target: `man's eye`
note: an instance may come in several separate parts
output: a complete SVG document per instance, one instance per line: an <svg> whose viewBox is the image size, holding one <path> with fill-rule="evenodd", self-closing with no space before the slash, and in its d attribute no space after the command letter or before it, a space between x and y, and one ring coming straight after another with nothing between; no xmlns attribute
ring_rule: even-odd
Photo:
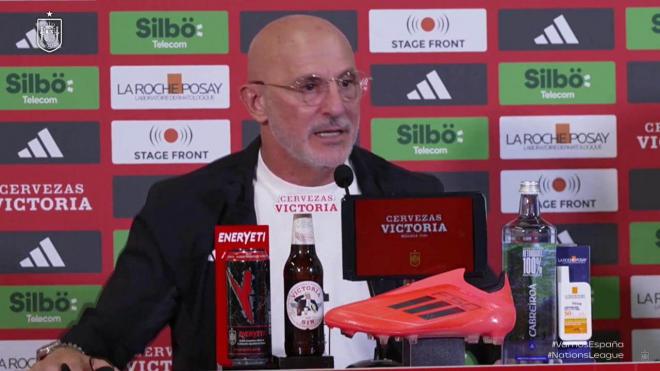
<svg viewBox="0 0 660 371"><path fill-rule="evenodd" d="M321 83L319 79L308 79L296 84L298 85L298 89L303 92L310 92L318 90L319 87Z"/></svg>
<svg viewBox="0 0 660 371"><path fill-rule="evenodd" d="M347 88L352 86L356 83L354 79L350 78L347 78L343 79L339 79L338 82L339 86L343 88Z"/></svg>

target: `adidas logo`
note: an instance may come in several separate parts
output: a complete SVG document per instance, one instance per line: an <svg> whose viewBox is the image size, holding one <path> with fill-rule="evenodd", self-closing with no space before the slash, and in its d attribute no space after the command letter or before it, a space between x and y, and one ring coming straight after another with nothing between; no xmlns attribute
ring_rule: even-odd
<svg viewBox="0 0 660 371"><path fill-rule="evenodd" d="M49 237L48 237L39 242L39 246L30 251L29 256L22 260L19 263L22 268L32 268L36 267L40 268L49 267L65 267L64 263Z"/></svg>
<svg viewBox="0 0 660 371"><path fill-rule="evenodd" d="M536 45L559 44L579 44L579 42L573 31L563 15L560 15L553 20L553 24L549 25L544 29L544 33L535 38L534 41Z"/></svg>
<svg viewBox="0 0 660 371"><path fill-rule="evenodd" d="M434 70L427 74L425 79L417 84L415 89L407 94L407 100L451 100L452 98L438 74L437 71Z"/></svg>
<svg viewBox="0 0 660 371"><path fill-rule="evenodd" d="M33 28L25 34L25 38L22 39L17 42L16 43L16 47L19 49L39 49L36 39L37 33L35 28Z"/></svg>
<svg viewBox="0 0 660 371"><path fill-rule="evenodd" d="M27 147L18 152L19 158L62 158L63 155L47 128L42 130L38 134L37 138L30 140Z"/></svg>

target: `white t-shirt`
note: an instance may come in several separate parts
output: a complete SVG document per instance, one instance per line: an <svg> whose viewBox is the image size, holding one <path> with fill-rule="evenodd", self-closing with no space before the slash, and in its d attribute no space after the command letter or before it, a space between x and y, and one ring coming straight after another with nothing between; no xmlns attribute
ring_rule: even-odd
<svg viewBox="0 0 660 371"><path fill-rule="evenodd" d="M365 281L356 282L343 280L342 273L341 214L341 200L346 191L333 183L316 187L306 187L288 183L271 172L264 163L260 152L254 181L255 211L258 224L269 225L270 241L271 324L272 328L272 346L274 355L285 356L284 345L284 304L283 269L290 252L293 215L297 213L312 213L316 252L323 266L323 289L329 296L330 301L323 304L325 312L337 306L369 298L368 286ZM330 335L327 326L325 330L326 344L326 354L330 354L334 357L335 367L343 368L352 363L367 359L372 359L375 342L367 339L366 334L357 334L350 339L341 334L338 329L334 329ZM356 181L349 188L350 194L359 194Z"/></svg>

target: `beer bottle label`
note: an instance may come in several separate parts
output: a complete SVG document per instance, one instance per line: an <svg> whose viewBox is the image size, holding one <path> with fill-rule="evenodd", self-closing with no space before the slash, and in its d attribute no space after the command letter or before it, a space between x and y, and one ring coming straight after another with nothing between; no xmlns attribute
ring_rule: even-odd
<svg viewBox="0 0 660 371"><path fill-rule="evenodd" d="M323 309L323 292L322 288L317 282L311 281L302 281L295 284L289 291L286 298L286 305L287 315L291 323L297 328L303 330L312 330L317 328L323 321L324 312Z"/></svg>

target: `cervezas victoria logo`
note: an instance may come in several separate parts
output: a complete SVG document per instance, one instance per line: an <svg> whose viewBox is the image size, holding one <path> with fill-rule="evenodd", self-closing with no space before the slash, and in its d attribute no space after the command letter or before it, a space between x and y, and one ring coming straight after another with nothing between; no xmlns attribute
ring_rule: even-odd
<svg viewBox="0 0 660 371"><path fill-rule="evenodd" d="M186 108L229 108L229 71L228 66L115 66L111 68L112 92L112 108L117 109L134 109L157 108L169 109Z"/></svg>
<svg viewBox="0 0 660 371"><path fill-rule="evenodd" d="M397 235L401 238L420 238L427 237L431 234L448 232L448 230L441 214L408 214L406 215L386 215L384 221L381 225L381 230L383 234L390 235Z"/></svg>
<svg viewBox="0 0 660 371"><path fill-rule="evenodd" d="M284 194L279 196L273 206L276 213L333 213L339 211L337 200L337 195L332 193L321 193L317 194Z"/></svg>
<svg viewBox="0 0 660 371"><path fill-rule="evenodd" d="M85 185L81 183L0 183L0 213L8 213L57 212L88 212L93 211L93 206L86 194Z"/></svg>
<svg viewBox="0 0 660 371"><path fill-rule="evenodd" d="M411 9L407 10L389 9L374 9L369 11L370 47L371 52L397 53L406 52L452 52L483 51L487 50L486 25L486 9Z"/></svg>
<svg viewBox="0 0 660 371"><path fill-rule="evenodd" d="M640 134L635 137L639 146L643 150L656 150L659 148L659 144L660 122L647 122L643 124L643 128Z"/></svg>

